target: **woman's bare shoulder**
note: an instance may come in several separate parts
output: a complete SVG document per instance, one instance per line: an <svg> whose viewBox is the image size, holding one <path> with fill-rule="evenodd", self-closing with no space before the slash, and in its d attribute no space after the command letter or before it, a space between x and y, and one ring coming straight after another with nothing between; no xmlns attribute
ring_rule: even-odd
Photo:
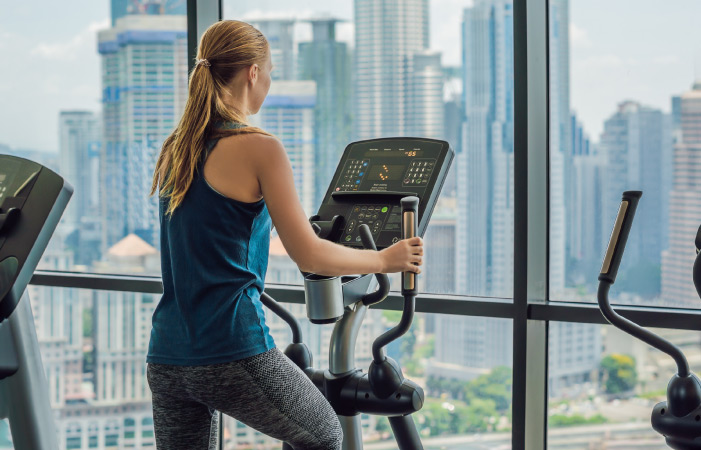
<svg viewBox="0 0 701 450"><path fill-rule="evenodd" d="M257 133L244 134L229 136L221 139L218 146L223 148L229 150L231 154L237 154L245 153L247 158L253 161L264 163L269 163L274 161L281 157L287 157L284 147L280 140L274 136Z"/></svg>

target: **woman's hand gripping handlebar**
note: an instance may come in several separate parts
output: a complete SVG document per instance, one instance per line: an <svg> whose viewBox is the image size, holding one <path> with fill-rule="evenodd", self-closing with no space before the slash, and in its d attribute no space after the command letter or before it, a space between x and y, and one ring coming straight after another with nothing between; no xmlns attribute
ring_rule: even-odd
<svg viewBox="0 0 701 450"><path fill-rule="evenodd" d="M362 300L363 304L367 306L380 302L386 298L389 292L390 287L390 283L387 275L383 273L376 273L375 275L378 282L378 287L377 291L365 295ZM360 236L365 249L377 251L375 243L369 228L366 224L362 224L359 228Z"/></svg>

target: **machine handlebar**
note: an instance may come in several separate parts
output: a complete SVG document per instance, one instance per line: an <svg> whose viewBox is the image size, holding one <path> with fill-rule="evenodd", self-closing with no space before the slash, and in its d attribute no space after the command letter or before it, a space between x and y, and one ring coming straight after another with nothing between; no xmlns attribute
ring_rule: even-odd
<svg viewBox="0 0 701 450"><path fill-rule="evenodd" d="M409 196L401 199L402 217L402 239L408 239L416 236L418 227L418 214L419 198L415 196ZM402 294L417 294L416 277L416 273L412 272L402 272Z"/></svg>
<svg viewBox="0 0 701 450"><path fill-rule="evenodd" d="M623 194L617 217L611 235L607 251L604 259L599 277L599 281L607 281L612 284L615 283L616 276L619 268L630 231L639 200L642 195L642 191L626 191Z"/></svg>
<svg viewBox="0 0 701 450"><path fill-rule="evenodd" d="M598 300L600 309L605 318L613 325L627 333L641 340L674 358L678 368L678 375L686 378L689 374L689 368L687 360L679 348L668 341L616 313L611 306L608 296L610 287L615 281L625 248L639 200L642 195L642 191L625 191L623 195L619 210L599 277Z"/></svg>
<svg viewBox="0 0 701 450"><path fill-rule="evenodd" d="M362 299L363 304L367 306L383 301L388 295L390 288L390 284L388 276L382 273L376 273L375 276L378 282L378 289L374 292L364 295ZM372 250L377 251L377 248L369 228L367 224L362 224L359 228L360 237L365 248Z"/></svg>

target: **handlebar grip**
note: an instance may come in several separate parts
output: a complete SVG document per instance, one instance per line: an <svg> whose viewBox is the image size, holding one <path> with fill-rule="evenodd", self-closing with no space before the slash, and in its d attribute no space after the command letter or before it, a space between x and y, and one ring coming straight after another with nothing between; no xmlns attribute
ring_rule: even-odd
<svg viewBox="0 0 701 450"><path fill-rule="evenodd" d="M617 217L610 238L609 244L607 250L598 279L614 284L630 231L639 200L642 195L642 191L625 191L623 194Z"/></svg>
<svg viewBox="0 0 701 450"><path fill-rule="evenodd" d="M362 300L365 305L368 306L380 302L386 298L390 289L390 284L388 276L382 273L376 273L375 276L378 282L378 287L376 291L365 295ZM360 237L365 248L372 250L377 251L376 245L373 238L370 230L367 224L362 224L359 228Z"/></svg>
<svg viewBox="0 0 701 450"><path fill-rule="evenodd" d="M402 239L408 239L417 235L418 230L418 214L419 198L414 196L401 198L402 216ZM403 294L416 292L416 274L413 272L402 272L402 292Z"/></svg>

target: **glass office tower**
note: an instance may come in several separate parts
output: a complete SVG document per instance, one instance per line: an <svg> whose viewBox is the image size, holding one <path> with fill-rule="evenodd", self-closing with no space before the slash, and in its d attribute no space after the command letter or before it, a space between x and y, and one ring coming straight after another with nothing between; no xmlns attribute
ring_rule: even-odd
<svg viewBox="0 0 701 450"><path fill-rule="evenodd" d="M187 95L186 20L185 16L157 15L128 15L119 19L114 27L99 32L98 45L102 60L103 145L101 158L102 212L103 223L108 224L103 229L103 252L130 233L135 233L151 245L158 247L157 199L149 194L155 162L163 142L175 127L182 113Z"/></svg>

